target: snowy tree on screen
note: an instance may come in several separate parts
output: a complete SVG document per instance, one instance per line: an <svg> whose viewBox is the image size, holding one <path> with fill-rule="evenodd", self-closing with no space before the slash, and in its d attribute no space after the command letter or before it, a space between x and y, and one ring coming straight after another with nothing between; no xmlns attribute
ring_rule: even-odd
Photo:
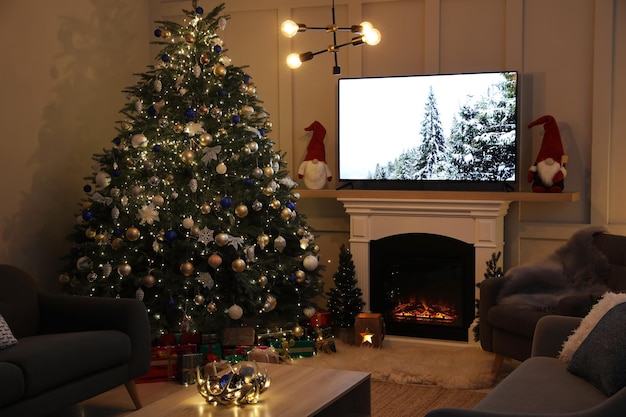
<svg viewBox="0 0 626 417"><path fill-rule="evenodd" d="M420 133L422 137L422 141L418 149L419 153L419 157L416 169L416 179L431 179L444 178L443 174L447 168L447 162L448 156L445 137L437 105L437 101L431 86L425 106L425 112L421 127Z"/></svg>

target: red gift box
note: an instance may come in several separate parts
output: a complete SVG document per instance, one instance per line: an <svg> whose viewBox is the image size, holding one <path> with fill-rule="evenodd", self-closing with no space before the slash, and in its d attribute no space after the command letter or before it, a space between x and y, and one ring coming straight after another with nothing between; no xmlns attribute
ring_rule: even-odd
<svg viewBox="0 0 626 417"><path fill-rule="evenodd" d="M330 326L332 325L331 313L329 312L317 312L312 316L311 317L310 322L313 327Z"/></svg>
<svg viewBox="0 0 626 417"><path fill-rule="evenodd" d="M157 346L151 347L151 365L148 373L140 378L136 379L136 383L155 382L162 382L170 380L174 380L178 378L177 365L179 355L186 354L197 353L197 344L179 344L177 345Z"/></svg>

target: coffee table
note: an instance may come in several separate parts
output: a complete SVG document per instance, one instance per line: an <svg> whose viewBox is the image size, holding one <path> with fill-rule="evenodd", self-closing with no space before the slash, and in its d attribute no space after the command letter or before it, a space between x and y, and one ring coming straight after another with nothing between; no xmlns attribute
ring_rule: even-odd
<svg viewBox="0 0 626 417"><path fill-rule="evenodd" d="M192 385L132 413L133 417L280 417L367 417L371 415L371 400L370 373L361 372L315 368L296 365L259 363L260 370L267 369L271 384L267 391L262 394L258 403L241 407L214 406L208 403L198 394L196 386Z"/></svg>

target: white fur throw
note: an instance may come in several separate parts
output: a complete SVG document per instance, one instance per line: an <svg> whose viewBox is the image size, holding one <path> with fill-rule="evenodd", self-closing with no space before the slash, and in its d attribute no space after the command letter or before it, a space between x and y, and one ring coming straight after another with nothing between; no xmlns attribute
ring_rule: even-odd
<svg viewBox="0 0 626 417"><path fill-rule="evenodd" d="M592 226L580 230L573 234L564 245L542 260L522 265L512 268L505 273L506 280L498 299L498 303L513 303L526 305L530 308L537 309L548 312L556 312L560 299L566 296L583 293L590 293L601 294L607 291L606 281L609 269L609 263L605 255L594 243L594 236L599 233L606 232L605 228Z"/></svg>
<svg viewBox="0 0 626 417"><path fill-rule="evenodd" d="M626 293L617 293L607 292L602 297L599 302L595 304L587 315L581 322L579 326L568 338L564 343L561 351L558 358L566 362L570 362L574 354L579 347L596 325L608 311L617 305L626 302Z"/></svg>

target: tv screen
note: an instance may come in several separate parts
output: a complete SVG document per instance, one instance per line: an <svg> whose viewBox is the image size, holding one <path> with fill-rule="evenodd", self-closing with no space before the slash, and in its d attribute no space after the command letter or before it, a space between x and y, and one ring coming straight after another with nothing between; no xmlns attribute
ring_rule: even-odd
<svg viewBox="0 0 626 417"><path fill-rule="evenodd" d="M518 130L518 75L516 71L471 73L338 79L338 179L356 188L367 189L481 190L508 191L517 190Z"/></svg>

